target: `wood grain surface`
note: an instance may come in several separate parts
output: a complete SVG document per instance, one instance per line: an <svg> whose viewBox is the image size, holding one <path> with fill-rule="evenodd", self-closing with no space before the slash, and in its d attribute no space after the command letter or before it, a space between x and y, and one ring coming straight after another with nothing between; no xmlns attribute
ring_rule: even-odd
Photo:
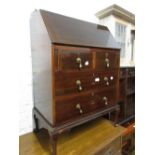
<svg viewBox="0 0 155 155"><path fill-rule="evenodd" d="M77 127L73 129L69 132L61 135L58 139L58 145L57 147L58 155L104 155L105 150L103 149L114 147L118 149L122 149L121 148L121 135L125 132L125 128L121 127L122 126L114 127L112 123L112 122L106 120L102 118L96 120ZM20 142L19 149L20 155L52 155L50 152L51 150L48 132L46 130L42 129L38 134L30 133L19 137ZM113 146L117 143L117 147ZM118 151L118 152L114 155L119 154L119 150Z"/></svg>

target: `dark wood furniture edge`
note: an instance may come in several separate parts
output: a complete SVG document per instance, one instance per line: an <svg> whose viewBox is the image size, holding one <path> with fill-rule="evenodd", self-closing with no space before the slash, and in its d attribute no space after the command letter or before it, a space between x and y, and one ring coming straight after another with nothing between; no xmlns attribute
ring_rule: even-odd
<svg viewBox="0 0 155 155"><path fill-rule="evenodd" d="M118 103L123 102L124 107L123 109L124 113L123 120L120 120L118 124L122 125L127 123L131 121L131 120L135 118L135 114L133 114L129 116L127 116L127 100L129 99L126 99L130 96L135 95L135 88L132 90L128 89L128 80L136 78L135 77L135 66L121 66L120 68L120 72L121 70L124 74L123 73L120 77L120 84L122 80L125 84L124 90L125 92L124 96L118 99ZM129 72L131 72L131 69L134 74L130 75L129 76Z"/></svg>
<svg viewBox="0 0 155 155"><path fill-rule="evenodd" d="M102 116L110 112L115 111L115 115L114 126L117 126L118 115L120 110L120 108L118 104L116 104L116 105L105 110L103 110L99 112L86 116L85 116L82 118L80 118L72 122L70 122L57 126L52 126L52 124L40 113L38 109L34 107L33 110L33 115L36 127L36 130L33 130L38 132L39 130L39 122L43 122L42 127L43 127L48 130L49 133L52 146L53 155L56 155L56 151L58 135L65 132L70 130L70 129L75 127L79 125L81 125L92 120ZM36 121L37 119L37 123Z"/></svg>
<svg viewBox="0 0 155 155"><path fill-rule="evenodd" d="M64 46L68 47L66 46L75 47L87 48L91 48L96 49L94 48L99 49L109 49L116 50L120 50L119 46L118 48L114 47L105 47L95 46L81 45L77 45L71 44L61 43L51 42L52 45L57 46Z"/></svg>
<svg viewBox="0 0 155 155"><path fill-rule="evenodd" d="M129 136L130 134L130 138L126 139L125 140L122 144L122 151L123 155L127 155L131 154L131 151L132 153L135 149L135 146L131 146L133 145L132 142L131 135L134 134L135 134L135 122L132 123L126 127L126 131L123 133L123 137Z"/></svg>
<svg viewBox="0 0 155 155"><path fill-rule="evenodd" d="M128 118L123 120L124 121L122 121L117 124L121 125L128 122L136 117L134 116L136 115L133 115L129 117Z"/></svg>
<svg viewBox="0 0 155 155"><path fill-rule="evenodd" d="M47 126L45 128L47 129L51 128L50 132L53 132L54 134L57 133L62 133L62 130L65 129L72 128L74 127L82 124L97 118L112 111L116 111L119 112L119 105L115 105L115 106L109 108L105 110L103 110L99 112L92 114L90 115L92 116L84 116L83 118L79 118L76 120L75 120L72 122L65 123L58 126L52 126L52 124L40 113L38 109L34 107L33 110L33 115L34 115L38 116L38 120L41 116L42 120L44 120L46 124L47 122ZM115 123L117 123L117 120L115 120ZM47 127L48 125L48 128Z"/></svg>

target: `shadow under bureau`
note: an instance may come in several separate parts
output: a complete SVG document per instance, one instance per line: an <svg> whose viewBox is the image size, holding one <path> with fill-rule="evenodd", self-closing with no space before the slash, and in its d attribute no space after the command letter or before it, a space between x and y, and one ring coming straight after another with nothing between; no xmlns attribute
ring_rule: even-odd
<svg viewBox="0 0 155 155"><path fill-rule="evenodd" d="M58 140L57 143L57 154L62 155L122 155L122 134L126 133L127 132L125 128L121 126L115 127L114 127L112 122L104 119L103 118L99 118L94 120L76 127L72 129L69 133L64 133L60 135ZM51 153L51 149L49 140L50 140L48 132L44 129L40 129L40 130L37 134L35 133L29 133L25 135L23 135L19 137L19 154L22 155L52 155Z"/></svg>
<svg viewBox="0 0 155 155"><path fill-rule="evenodd" d="M119 110L119 105L117 105L119 94L118 95L119 83L119 72L120 50L107 27L79 20L42 10L37 10L32 13L30 21L31 39L32 60L33 78L33 90L34 102L33 115L35 123L35 131L42 127L48 130L51 137L52 146L54 155L56 154L56 143L58 135L76 126L87 122L104 115L113 111L115 112L115 121L116 123Z"/></svg>

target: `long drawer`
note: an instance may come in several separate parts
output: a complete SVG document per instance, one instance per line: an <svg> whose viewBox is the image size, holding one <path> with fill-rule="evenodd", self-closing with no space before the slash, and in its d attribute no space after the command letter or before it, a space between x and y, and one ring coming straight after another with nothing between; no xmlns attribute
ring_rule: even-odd
<svg viewBox="0 0 155 155"><path fill-rule="evenodd" d="M97 111L103 110L114 105L115 104L116 94L115 96L115 91L114 89L110 89L108 90L102 90L94 92L89 93L84 95L76 96L69 96L71 97L67 99L65 98L57 99L56 97L56 122L59 123L67 121L70 121L75 119Z"/></svg>
<svg viewBox="0 0 155 155"><path fill-rule="evenodd" d="M113 86L116 84L118 76L117 77L117 73L114 69L113 71L98 71L76 72L67 72L59 71L55 73L56 80L55 81L56 95L58 96L70 94L75 93L79 93L93 89L97 88L101 88L106 87Z"/></svg>

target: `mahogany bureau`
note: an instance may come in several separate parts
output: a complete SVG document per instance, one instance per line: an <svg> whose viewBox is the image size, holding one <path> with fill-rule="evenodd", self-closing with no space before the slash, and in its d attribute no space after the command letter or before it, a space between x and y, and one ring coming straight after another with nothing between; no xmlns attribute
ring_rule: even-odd
<svg viewBox="0 0 155 155"><path fill-rule="evenodd" d="M120 50L107 27L79 20L42 10L37 10L32 13L30 21L31 40L32 60L34 105L33 114L35 125L35 131L42 127L46 128L51 136L51 140L53 149L53 154L56 155L56 141L59 134L68 130L76 126L92 120L105 114L115 111L116 113L115 122L116 122L119 106L117 106L119 82L119 70Z"/></svg>

